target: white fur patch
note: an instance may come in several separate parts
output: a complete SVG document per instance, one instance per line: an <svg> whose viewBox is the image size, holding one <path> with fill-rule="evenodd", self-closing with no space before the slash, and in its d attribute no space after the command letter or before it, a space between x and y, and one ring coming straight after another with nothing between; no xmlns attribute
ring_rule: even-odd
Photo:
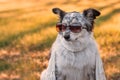
<svg viewBox="0 0 120 80"><path fill-rule="evenodd" d="M62 35L58 35L58 36L55 42L52 47L52 55L50 59L48 67L46 71L46 74L42 74L42 79L40 80L56 80L55 77L57 77L57 80L106 80L105 78L102 62L98 53L97 47L93 37L90 35L86 35L86 36L83 41L81 37L81 39L80 42L77 42L75 43L75 44L71 42L72 43L67 42L64 40L62 39L65 39L60 36ZM56 68L55 69L55 64L58 67ZM75 50L80 50L78 51L73 51ZM82 43L83 43L82 45L80 44L79 43ZM84 42L88 41L87 42L87 43ZM84 46L83 44L84 44L86 45ZM75 45L78 45L76 47ZM52 77L50 76L53 75ZM56 72L57 70L57 74Z"/></svg>
<svg viewBox="0 0 120 80"><path fill-rule="evenodd" d="M74 33L70 32L71 41L66 41L63 36L64 34L64 32L58 34L57 38L52 47L51 56L47 69L43 72L41 76L41 80L106 80L103 68L103 65L100 57L98 51L96 43L94 40L92 33L91 33L84 29L81 29L83 30L79 33ZM89 24L89 22L81 15L83 14L78 13L74 12L76 13L70 13L66 15L65 16L62 22L62 23L66 23L68 24L76 22L82 24L82 26L85 26L85 24Z"/></svg>

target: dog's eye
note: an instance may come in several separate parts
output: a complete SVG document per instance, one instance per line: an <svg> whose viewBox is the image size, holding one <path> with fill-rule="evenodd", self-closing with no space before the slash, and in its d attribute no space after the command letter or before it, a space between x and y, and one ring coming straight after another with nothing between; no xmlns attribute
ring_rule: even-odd
<svg viewBox="0 0 120 80"><path fill-rule="evenodd" d="M67 25L66 24L58 23L56 25L56 29L58 32L65 31L67 27Z"/></svg>
<svg viewBox="0 0 120 80"><path fill-rule="evenodd" d="M62 24L62 31L65 31L67 27L67 25L66 24Z"/></svg>
<svg viewBox="0 0 120 80"><path fill-rule="evenodd" d="M61 23L57 23L56 25L56 29L58 32L62 31L62 24Z"/></svg>
<svg viewBox="0 0 120 80"><path fill-rule="evenodd" d="M70 30L75 33L77 33L81 31L81 25L77 24L72 25L70 26Z"/></svg>

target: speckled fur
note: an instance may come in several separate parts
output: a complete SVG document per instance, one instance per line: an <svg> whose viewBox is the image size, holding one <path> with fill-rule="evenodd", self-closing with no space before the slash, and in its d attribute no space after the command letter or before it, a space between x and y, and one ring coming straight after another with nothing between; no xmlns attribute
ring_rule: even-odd
<svg viewBox="0 0 120 80"><path fill-rule="evenodd" d="M53 45L52 44L51 55L47 69L42 72L41 76L41 80L106 80L105 76L102 62L98 51L96 42L95 41L93 36L93 32L92 31L87 29L87 28L91 28L89 27L93 26L90 20L91 20L88 15L84 13L72 12L67 13L58 8L54 8L54 13L59 15L60 16L60 20L62 23L66 23L68 25L74 23L79 23L83 26L81 27L86 27L82 29L80 33L74 33L69 30L69 29L63 32L59 32L59 33ZM70 35L70 40L68 41L64 39L64 35L68 34Z"/></svg>

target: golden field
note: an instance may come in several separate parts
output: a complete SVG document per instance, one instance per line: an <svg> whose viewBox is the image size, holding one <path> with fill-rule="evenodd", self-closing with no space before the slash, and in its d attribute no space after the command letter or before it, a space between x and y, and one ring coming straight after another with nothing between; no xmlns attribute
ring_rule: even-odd
<svg viewBox="0 0 120 80"><path fill-rule="evenodd" d="M100 54L104 63L104 67L107 78L107 80L120 80L120 1L118 0L99 0L101 1L95 0L51 0L47 1L39 0L0 0L0 80L40 80L40 74L42 70L46 68L48 62L47 57L49 53L50 48L56 37L57 33L56 29L55 28L55 23L57 22L58 18L57 16L52 13L51 9L54 7L58 7L66 11L78 11L82 12L83 10L91 7L100 10L101 14L96 20L95 23L94 35L99 47Z"/></svg>

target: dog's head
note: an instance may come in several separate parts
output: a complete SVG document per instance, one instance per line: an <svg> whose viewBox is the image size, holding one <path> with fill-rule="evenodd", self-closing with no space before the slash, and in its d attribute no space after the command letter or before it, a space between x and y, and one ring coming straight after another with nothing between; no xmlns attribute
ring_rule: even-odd
<svg viewBox="0 0 120 80"><path fill-rule="evenodd" d="M100 12L94 9L90 8L83 11L83 13L75 12L77 11L70 12L66 12L58 8L53 8L52 10L54 14L60 15L59 16L60 20L57 24L57 26L56 24L57 29L61 35L66 39L64 40L70 41L74 41L78 39L80 37L85 37L83 36L87 33L91 33L93 29L94 19L95 21L96 17L100 15Z"/></svg>

